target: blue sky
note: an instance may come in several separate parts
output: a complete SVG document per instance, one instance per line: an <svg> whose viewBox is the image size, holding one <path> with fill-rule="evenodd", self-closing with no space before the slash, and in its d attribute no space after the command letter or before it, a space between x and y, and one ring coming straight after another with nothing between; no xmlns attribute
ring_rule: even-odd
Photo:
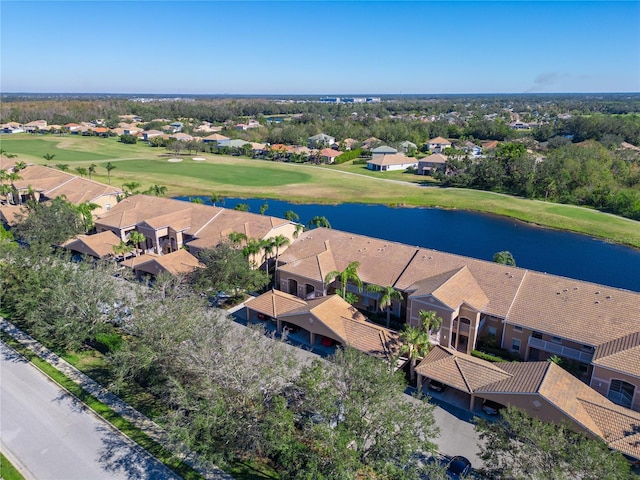
<svg viewBox="0 0 640 480"><path fill-rule="evenodd" d="M564 92L640 92L640 1L499 2L361 1L344 2L146 1L1 1L0 6L0 92L63 92L229 94L400 94Z"/></svg>

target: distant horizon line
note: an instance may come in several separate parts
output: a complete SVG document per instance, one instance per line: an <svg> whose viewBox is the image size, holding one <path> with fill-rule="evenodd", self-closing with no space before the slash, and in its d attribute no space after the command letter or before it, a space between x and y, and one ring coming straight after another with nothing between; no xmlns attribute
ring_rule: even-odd
<svg viewBox="0 0 640 480"><path fill-rule="evenodd" d="M490 96L513 95L639 95L640 91L618 92L512 92L489 93L487 92L473 93L328 93L215 93L184 93L170 92L160 93L138 92L126 92L122 93L112 92L40 92L13 91L11 92L0 92L1 96L14 95L36 96L47 95L75 95L79 96L86 95L94 95L149 97L259 97L347 97L392 97L415 96Z"/></svg>

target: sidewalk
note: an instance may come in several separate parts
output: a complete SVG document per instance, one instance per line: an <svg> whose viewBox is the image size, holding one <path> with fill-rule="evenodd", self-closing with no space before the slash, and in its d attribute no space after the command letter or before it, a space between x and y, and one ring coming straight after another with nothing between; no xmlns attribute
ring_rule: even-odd
<svg viewBox="0 0 640 480"><path fill-rule="evenodd" d="M133 408L101 386L60 357L43 346L37 341L5 319L0 316L0 328L5 332L80 386L86 391L111 408L117 413L137 427L155 441L172 452L208 480L233 480L232 476L228 475L217 467L208 465L191 455L183 453L186 449L183 445L170 440L166 432L154 422Z"/></svg>

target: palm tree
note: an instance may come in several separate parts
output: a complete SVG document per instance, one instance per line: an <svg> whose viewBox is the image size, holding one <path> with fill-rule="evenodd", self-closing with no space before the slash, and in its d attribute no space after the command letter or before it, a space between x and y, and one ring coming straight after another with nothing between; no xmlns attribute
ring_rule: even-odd
<svg viewBox="0 0 640 480"><path fill-rule="evenodd" d="M255 256L262 251L263 247L261 241L251 238L250 237L247 241L245 246L242 250L243 255L249 259L255 268Z"/></svg>
<svg viewBox="0 0 640 480"><path fill-rule="evenodd" d="M290 240L286 237L282 235L278 235L272 238L272 244L275 250L275 260L274 283L274 288L277 277L278 266L279 250L280 248L290 244Z"/></svg>
<svg viewBox="0 0 640 480"><path fill-rule="evenodd" d="M94 224L94 220L92 211L100 207L99 205L89 202L84 202L76 206L76 209L81 216L83 222L83 226L86 232L89 232L93 228Z"/></svg>
<svg viewBox="0 0 640 480"><path fill-rule="evenodd" d="M210 201L211 201L213 206L216 206L216 203L220 202L220 203L224 204L224 197L218 194L214 193L213 192L210 196Z"/></svg>
<svg viewBox="0 0 640 480"><path fill-rule="evenodd" d="M248 212L250 208L248 204L244 203L240 203L236 205L234 209L238 211L241 211Z"/></svg>
<svg viewBox="0 0 640 480"><path fill-rule="evenodd" d="M260 241L261 248L263 252L263 257L265 265L265 272L269 275L269 259L271 254L272 256L275 246L272 237L268 239L264 239Z"/></svg>
<svg viewBox="0 0 640 480"><path fill-rule="evenodd" d="M27 166L27 164L23 161L19 161L15 163L14 168L13 167L14 172L18 172L25 169Z"/></svg>
<svg viewBox="0 0 640 480"><path fill-rule="evenodd" d="M367 288L368 291L381 294L379 301L379 308L382 312L386 310L386 327L389 328L390 324L391 308L393 300L400 302L404 299L402 293L391 286L387 286L383 287L376 285L369 285Z"/></svg>
<svg viewBox="0 0 640 480"><path fill-rule="evenodd" d="M230 241L233 246L239 246L242 242L247 240L247 235L243 233L239 232L231 232L228 236L228 237Z"/></svg>
<svg viewBox="0 0 640 480"><path fill-rule="evenodd" d="M138 249L141 243L145 241L146 239L145 235L135 230L133 230L129 235L129 241L134 245L135 249L135 253L136 257L139 256L138 251Z"/></svg>
<svg viewBox="0 0 640 480"><path fill-rule="evenodd" d="M516 266L515 260L511 252L507 251L499 251L494 254L493 259L495 263L503 264L509 266Z"/></svg>
<svg viewBox="0 0 640 480"><path fill-rule="evenodd" d="M76 169L75 169L78 174L83 177L87 175L88 173L88 171L86 167L76 167Z"/></svg>
<svg viewBox="0 0 640 480"><path fill-rule="evenodd" d="M340 281L342 290L339 294L343 299L347 300L347 284L349 280L355 283L359 291L362 291L363 284L357 273L357 269L361 264L357 261L353 261L347 265L347 267L342 271L332 271L327 274L325 278L325 285L327 286L337 279Z"/></svg>
<svg viewBox="0 0 640 480"><path fill-rule="evenodd" d="M87 169L89 176L90 180L92 178L92 174L94 174L96 170L97 165L95 164L91 164Z"/></svg>
<svg viewBox="0 0 640 480"><path fill-rule="evenodd" d="M126 254L131 252L133 248L133 247L126 242L122 240L121 240L119 245L113 245L113 248L114 254L119 255L121 256L124 261L124 259Z"/></svg>
<svg viewBox="0 0 640 480"><path fill-rule="evenodd" d="M304 231L305 226L299 223L296 223L295 226L295 230L293 233L293 238L296 239L298 238L299 234L303 231Z"/></svg>
<svg viewBox="0 0 640 480"><path fill-rule="evenodd" d="M259 211L261 215L264 215L266 211L268 208L268 203L266 202L263 204L262 204Z"/></svg>
<svg viewBox="0 0 640 480"><path fill-rule="evenodd" d="M125 194L127 197L139 193L138 188L142 185L138 182L136 181L130 181L132 182L123 183L122 186L125 191Z"/></svg>
<svg viewBox="0 0 640 480"><path fill-rule="evenodd" d="M144 193L146 193L151 195L160 197L163 196L167 193L167 187L154 184Z"/></svg>
<svg viewBox="0 0 640 480"><path fill-rule="evenodd" d="M108 182L110 186L111 184L111 180L110 175L111 171L115 169L117 167L110 162L108 162L105 166L106 169L108 174Z"/></svg>
<svg viewBox="0 0 640 480"><path fill-rule="evenodd" d="M204 204L204 199L203 201L202 197L190 197L189 200L191 203L198 204Z"/></svg>
<svg viewBox="0 0 640 480"><path fill-rule="evenodd" d="M9 153L5 150L1 148L0 149L0 157L10 158L14 158L17 157L17 154L13 154Z"/></svg>
<svg viewBox="0 0 640 480"><path fill-rule="evenodd" d="M420 329L409 325L407 325L405 329L400 332L399 336L403 344L401 348L401 353L407 354L410 360L410 378L412 382L415 378L415 369L417 360L428 353L430 345L428 335Z"/></svg>
<svg viewBox="0 0 640 480"><path fill-rule="evenodd" d="M42 157L48 162L48 166L50 166L51 162L56 155L54 154L47 153Z"/></svg>
<svg viewBox="0 0 640 480"><path fill-rule="evenodd" d="M291 210L289 210L284 213L284 218L287 220L294 222L298 222L299 220L300 219L298 214Z"/></svg>
<svg viewBox="0 0 640 480"><path fill-rule="evenodd" d="M437 316L437 313L434 311L427 311L421 309L418 313L421 320L421 324L422 328L425 333L430 334L433 329L434 332L438 331L442 323L442 318Z"/></svg>
<svg viewBox="0 0 640 480"><path fill-rule="evenodd" d="M308 224L308 228L317 228L322 227L327 228L331 228L331 226L327 218L323 216L315 216L310 220Z"/></svg>

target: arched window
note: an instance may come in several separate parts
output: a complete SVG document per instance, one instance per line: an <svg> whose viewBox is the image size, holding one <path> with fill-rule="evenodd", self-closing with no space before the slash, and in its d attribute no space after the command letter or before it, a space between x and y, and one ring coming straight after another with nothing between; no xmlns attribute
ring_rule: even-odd
<svg viewBox="0 0 640 480"><path fill-rule="evenodd" d="M630 408L632 403L635 389L635 386L629 383L622 380L615 379L611 381L609 392L607 396L613 402L628 408Z"/></svg>

